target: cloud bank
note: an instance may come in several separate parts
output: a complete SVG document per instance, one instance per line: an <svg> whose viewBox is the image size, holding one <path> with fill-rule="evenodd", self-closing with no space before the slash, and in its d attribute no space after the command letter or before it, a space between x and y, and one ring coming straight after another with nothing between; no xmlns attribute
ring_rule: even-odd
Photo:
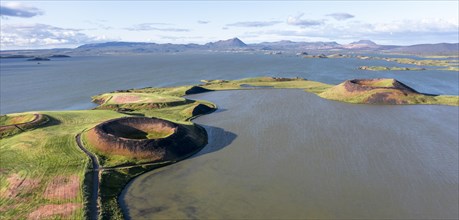
<svg viewBox="0 0 459 220"><path fill-rule="evenodd" d="M191 30L187 29L180 28L166 27L171 25L172 24L160 23L140 23L142 24L137 24L130 27L124 29L131 31L155 31L174 32L188 32ZM165 27L157 27L159 26L167 26Z"/></svg>
<svg viewBox="0 0 459 220"><path fill-rule="evenodd" d="M343 20L345 20L350 19L355 17L356 16L346 13L331 13L333 14L329 14L325 15L328 16L340 21Z"/></svg>
<svg viewBox="0 0 459 220"><path fill-rule="evenodd" d="M11 17L17 17L28 18L44 14L44 12L38 8L29 6L14 2L7 2L7 3L0 5L0 16Z"/></svg>
<svg viewBox="0 0 459 220"><path fill-rule="evenodd" d="M29 47L32 45L38 48L62 46L69 46L95 42L99 42L109 40L104 36L95 37L93 36L89 36L81 32L81 29L66 28L62 28L44 24L19 24L17 25L2 25L0 32L1 46L2 48L15 47Z"/></svg>
<svg viewBox="0 0 459 220"><path fill-rule="evenodd" d="M296 16L292 16L288 17L287 22L287 24L296 26L305 27L316 26L321 25L325 23L324 20L303 19L302 18L304 14L305 13L302 13Z"/></svg>
<svg viewBox="0 0 459 220"><path fill-rule="evenodd" d="M248 21L246 22L239 22L228 24L225 26L242 27L263 27L272 26L283 22L279 21Z"/></svg>

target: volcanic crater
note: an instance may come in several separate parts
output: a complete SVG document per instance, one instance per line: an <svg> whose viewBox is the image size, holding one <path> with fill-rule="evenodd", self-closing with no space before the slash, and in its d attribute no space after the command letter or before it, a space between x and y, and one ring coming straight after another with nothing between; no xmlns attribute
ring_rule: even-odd
<svg viewBox="0 0 459 220"><path fill-rule="evenodd" d="M406 85L394 79L376 78L378 79L358 79L348 80L319 94L321 97L334 100L343 101L354 103L379 104L409 104L413 102L423 101L426 99L426 95L420 93Z"/></svg>
<svg viewBox="0 0 459 220"><path fill-rule="evenodd" d="M188 125L180 124L158 118L138 117L125 117L110 120L100 124L88 131L88 140L90 144L104 153L116 154L121 155L138 158L147 159L151 161L162 161L177 160L193 153L199 150L207 144L207 134L204 128L198 125Z"/></svg>

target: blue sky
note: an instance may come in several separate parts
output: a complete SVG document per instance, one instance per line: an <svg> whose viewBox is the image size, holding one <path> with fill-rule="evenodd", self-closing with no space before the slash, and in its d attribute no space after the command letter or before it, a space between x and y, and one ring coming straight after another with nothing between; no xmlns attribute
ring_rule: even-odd
<svg viewBox="0 0 459 220"><path fill-rule="evenodd" d="M405 45L422 43L459 42L459 1L315 1L181 1L174 2L148 1L5 1L1 0L1 49L51 48L60 47L74 47L87 43L111 41L135 41L165 43L201 43L237 37L247 43L284 40L301 41L335 41L343 44L362 39L370 39L380 44L388 44Z"/></svg>

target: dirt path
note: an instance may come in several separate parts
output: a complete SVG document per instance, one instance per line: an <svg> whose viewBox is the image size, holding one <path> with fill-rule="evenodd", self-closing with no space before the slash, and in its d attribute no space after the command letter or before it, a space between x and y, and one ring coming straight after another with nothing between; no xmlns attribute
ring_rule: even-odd
<svg viewBox="0 0 459 220"><path fill-rule="evenodd" d="M91 159L92 163L93 182L92 193L89 210L89 219L93 220L97 220L98 218L98 194L100 185L100 181L99 177L100 167L98 162L97 159L94 154L88 151L83 145L81 139L81 133L79 133L76 137L76 141L79 148Z"/></svg>
<svg viewBox="0 0 459 220"><path fill-rule="evenodd" d="M120 169L131 168L148 165L154 165L159 163L157 162L149 162L132 165L125 165L113 167L101 167L95 155L85 148L81 140L81 133L76 135L76 142L79 148L91 159L92 163L93 180L92 193L89 210L90 214L89 218L92 220L97 220L99 212L98 207L98 197L100 185L100 172L104 170L115 170Z"/></svg>

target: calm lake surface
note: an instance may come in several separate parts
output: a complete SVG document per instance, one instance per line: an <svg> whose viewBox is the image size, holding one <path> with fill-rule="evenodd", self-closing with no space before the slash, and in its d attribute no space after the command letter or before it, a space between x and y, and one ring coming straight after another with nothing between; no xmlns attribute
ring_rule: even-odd
<svg viewBox="0 0 459 220"><path fill-rule="evenodd" d="M192 96L188 98L209 100L217 104L220 110L212 114L200 117L193 121L205 126L209 134L209 144L197 155L182 162L153 171L136 178L125 190L120 200L126 213L133 219L294 219L317 218L346 219L458 219L458 149L459 115L457 107L443 106L401 106L355 105L326 100L300 90L268 90L210 92Z"/></svg>
<svg viewBox="0 0 459 220"><path fill-rule="evenodd" d="M421 92L437 94L459 94L459 72L434 70L424 71L404 71L386 72L360 71L356 69L362 65L411 66L392 63L380 60L340 59L306 59L294 56L282 55L220 53L195 54L182 53L180 54L164 54L121 56L108 56L56 58L51 61L33 62L22 59L0 59L0 114L37 110L54 110L87 109L95 106L91 101L90 97L101 93L122 89L138 88L150 86L171 86L187 84L197 84L202 79L236 79L255 76L300 77L327 83L337 84L347 79L385 77L395 78L416 89Z"/></svg>

